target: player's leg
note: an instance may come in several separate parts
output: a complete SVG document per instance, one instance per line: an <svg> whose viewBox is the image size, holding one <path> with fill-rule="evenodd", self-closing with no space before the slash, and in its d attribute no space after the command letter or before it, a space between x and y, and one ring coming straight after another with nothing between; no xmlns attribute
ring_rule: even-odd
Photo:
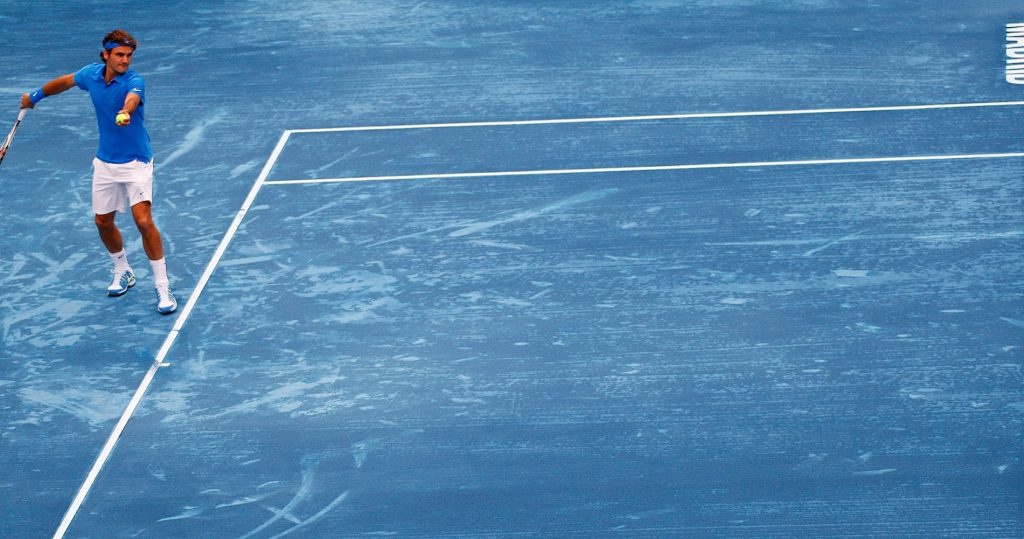
<svg viewBox="0 0 1024 539"><path fill-rule="evenodd" d="M124 250L122 234L116 225L116 211L124 211L125 189L117 180L115 171L111 170L110 165L94 158L93 190L92 195L95 216L94 221L101 240L114 264L113 279L107 290L109 296L121 296L135 284L135 277Z"/></svg>
<svg viewBox="0 0 1024 539"><path fill-rule="evenodd" d="M132 214L136 225L140 233L144 250L150 261L164 259L162 243L162 239L153 219L150 201L144 201L133 204L131 207Z"/></svg>
<svg viewBox="0 0 1024 539"><path fill-rule="evenodd" d="M115 253L123 250L123 238L121 233L115 222L116 212L110 212L108 213L95 215L95 223L101 240L109 253Z"/></svg>
<svg viewBox="0 0 1024 539"><path fill-rule="evenodd" d="M158 301L157 310L164 315L174 312L178 306L170 286L163 249L161 235L154 221L152 213L152 195L153 163L144 163L136 162L127 165L135 167L135 175L128 187L128 195L133 217L142 239L143 247L151 264Z"/></svg>

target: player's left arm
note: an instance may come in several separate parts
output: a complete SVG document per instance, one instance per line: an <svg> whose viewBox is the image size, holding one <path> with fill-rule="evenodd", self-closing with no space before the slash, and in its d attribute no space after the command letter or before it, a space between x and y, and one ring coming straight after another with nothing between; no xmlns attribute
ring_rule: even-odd
<svg viewBox="0 0 1024 539"><path fill-rule="evenodd" d="M129 115L133 114L141 102L141 97L135 93L129 92L126 97L124 104L121 111L129 114Z"/></svg>
<svg viewBox="0 0 1024 539"><path fill-rule="evenodd" d="M131 115L133 115L138 107L142 102L142 95L144 91L144 84L141 78L137 78L131 82L132 88L127 92L124 103L116 118L118 125L125 126L129 124ZM126 113L127 117L121 116Z"/></svg>
<svg viewBox="0 0 1024 539"><path fill-rule="evenodd" d="M131 92L129 92L121 109L117 114L115 118L116 125L123 127L129 125L131 122L131 116L135 111L141 102L139 95Z"/></svg>

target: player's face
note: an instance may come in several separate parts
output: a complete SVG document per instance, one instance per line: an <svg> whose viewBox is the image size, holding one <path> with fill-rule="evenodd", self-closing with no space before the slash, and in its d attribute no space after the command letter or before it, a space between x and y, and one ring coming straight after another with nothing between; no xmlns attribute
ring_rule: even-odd
<svg viewBox="0 0 1024 539"><path fill-rule="evenodd" d="M131 47L125 46L121 46L112 49L106 52L106 62L107 68L118 74L122 74L126 72L130 65L134 51Z"/></svg>

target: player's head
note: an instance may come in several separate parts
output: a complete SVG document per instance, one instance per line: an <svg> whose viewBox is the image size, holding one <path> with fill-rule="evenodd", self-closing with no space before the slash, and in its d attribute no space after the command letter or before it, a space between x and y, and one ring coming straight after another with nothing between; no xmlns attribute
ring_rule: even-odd
<svg viewBox="0 0 1024 539"><path fill-rule="evenodd" d="M108 61L111 51L119 47L129 47L133 52L137 47L137 41L127 32L121 29L116 29L105 35L102 41L102 45L103 49L100 53L100 57L104 62Z"/></svg>

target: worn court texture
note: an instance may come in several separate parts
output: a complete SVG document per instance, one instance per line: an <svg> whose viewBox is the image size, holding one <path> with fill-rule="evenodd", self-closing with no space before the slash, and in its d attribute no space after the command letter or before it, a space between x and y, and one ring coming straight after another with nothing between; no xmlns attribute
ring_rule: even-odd
<svg viewBox="0 0 1024 539"><path fill-rule="evenodd" d="M1024 8L1012 2L780 1L177 1L116 5L106 2L41 0L0 6L0 128L13 124L20 94L96 59L104 32L125 26L141 41L133 65L148 81L147 119L156 153L156 213L180 305L195 308L166 318L157 315L150 271L131 220L120 219L140 283L122 299L105 297L110 268L92 223L88 183L97 130L88 97L78 89L46 100L28 114L0 171L0 499L0 537L53 537L176 322L184 321L139 404L65 528L67 538L489 537L1021 537L1022 521L1024 158L1002 157L641 171L640 166L1021 153L1024 106L1016 106L333 132L295 132L275 155L282 133L298 129L1021 101L1024 89L1004 82L1005 24L1024 21ZM430 175L617 167L631 170L435 178ZM334 181L378 176L413 176L406 180ZM208 264L212 271L202 293L194 294ZM250 207L245 198L265 179Z"/></svg>

